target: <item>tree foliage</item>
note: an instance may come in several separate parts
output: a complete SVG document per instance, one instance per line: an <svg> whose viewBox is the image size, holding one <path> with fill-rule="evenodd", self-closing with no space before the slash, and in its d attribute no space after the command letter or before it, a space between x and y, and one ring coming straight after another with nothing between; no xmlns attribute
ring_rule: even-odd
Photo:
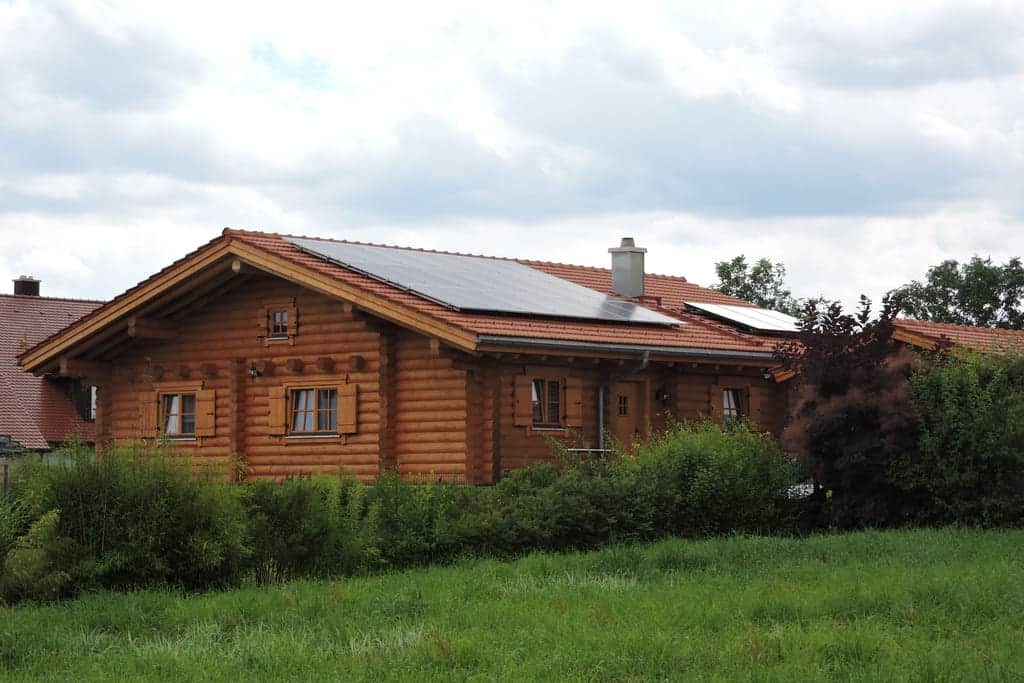
<svg viewBox="0 0 1024 683"><path fill-rule="evenodd" d="M785 282L786 268L781 262L773 263L768 258L761 258L752 264L748 263L744 255L739 255L731 260L718 262L715 265L718 281L712 288L723 293L749 302L761 307L784 313L799 318L808 304L813 303L818 306L824 306L831 302L822 297L804 298L795 298Z"/></svg>
<svg viewBox="0 0 1024 683"><path fill-rule="evenodd" d="M1024 266L1019 258L1013 258L1003 265L993 264L990 258L983 259L975 255L967 264L953 260L947 260L929 269L925 282L914 281L892 291L903 300L903 312L917 319L948 323L1016 329L1024 329Z"/></svg>
<svg viewBox="0 0 1024 683"><path fill-rule="evenodd" d="M800 459L813 474L818 496L832 498L829 507L830 523L843 527L882 526L894 523L900 516L900 491L888 475L888 464L916 445L918 420L910 399L910 379L915 363L909 350L895 351L892 343L893 321L900 307L895 300L887 299L879 316L873 319L869 300L861 296L860 310L854 315L845 313L838 302L823 308L814 303L807 305L799 336L778 348L777 354L784 367L797 371L793 419L783 435L783 445Z"/></svg>
<svg viewBox="0 0 1024 683"><path fill-rule="evenodd" d="M750 302L764 308L775 310L795 316L799 314L800 305L793 297L791 292L785 285L786 267L781 263L773 263L766 258L762 258L750 265L742 254L729 261L717 262L715 266L719 281L712 287L721 292Z"/></svg>

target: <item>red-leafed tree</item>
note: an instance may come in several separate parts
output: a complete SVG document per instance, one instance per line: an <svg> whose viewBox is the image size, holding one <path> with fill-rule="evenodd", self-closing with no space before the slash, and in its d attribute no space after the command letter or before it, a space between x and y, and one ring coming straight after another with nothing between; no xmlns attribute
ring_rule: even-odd
<svg viewBox="0 0 1024 683"><path fill-rule="evenodd" d="M898 523L902 516L901 488L890 477L890 465L899 457L917 447L918 421L911 399L909 379L914 369L913 353L892 343L893 323L900 303L887 298L879 317L872 318L870 302L863 296L857 315L846 314L837 302L821 309L813 302L806 307L798 337L778 348L777 355L784 366L797 372L793 417L783 436L783 445L797 455L814 476L817 497L826 500L830 524L842 527L883 526Z"/></svg>

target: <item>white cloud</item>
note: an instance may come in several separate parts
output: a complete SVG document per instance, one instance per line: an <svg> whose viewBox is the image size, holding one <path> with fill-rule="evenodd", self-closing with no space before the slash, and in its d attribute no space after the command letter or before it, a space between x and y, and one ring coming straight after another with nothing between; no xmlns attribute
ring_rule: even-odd
<svg viewBox="0 0 1024 683"><path fill-rule="evenodd" d="M1017 3L675 2L367 3L161 3L15 0L0 9L0 278L33 269L51 294L111 296L206 241L224 224L603 265L607 248L628 231L650 247L650 267L710 283L715 262L743 253L786 262L795 292L853 298L862 290L876 295L913 277L944 258L1020 255L1024 158L1024 51L1016 39L1024 17Z"/></svg>

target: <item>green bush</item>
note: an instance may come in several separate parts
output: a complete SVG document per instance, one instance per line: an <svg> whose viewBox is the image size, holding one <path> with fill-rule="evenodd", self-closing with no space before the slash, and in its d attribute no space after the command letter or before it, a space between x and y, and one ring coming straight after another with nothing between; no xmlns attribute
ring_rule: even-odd
<svg viewBox="0 0 1024 683"><path fill-rule="evenodd" d="M264 480L241 486L241 496L248 515L253 568L259 580L304 575L326 575L338 573L351 573L368 565L373 555L366 533L366 487L351 478L314 477L310 478L290 478L279 484Z"/></svg>
<svg viewBox="0 0 1024 683"><path fill-rule="evenodd" d="M462 522L462 547L473 547L489 554L512 554L537 549L589 548L613 542L658 538L670 534L692 536L737 532L790 531L797 529L797 504L786 496L790 488L802 479L800 469L769 436L760 434L744 423L724 431L710 422L693 425L676 425L629 455L619 452L606 459L567 464L561 472L551 463L513 472L486 493L476 507Z"/></svg>
<svg viewBox="0 0 1024 683"><path fill-rule="evenodd" d="M964 524L992 526L1020 525L1024 520L1024 357L941 356L920 369L911 379L913 401L920 417L920 439L917 451L907 452L893 462L889 472L889 477L903 489L903 516L905 524Z"/></svg>
<svg viewBox="0 0 1024 683"><path fill-rule="evenodd" d="M16 470L15 502L23 506L34 521L57 509L60 513L54 532L69 543L69 550L61 558L61 570L67 572L76 588L126 588L166 583L197 589L237 578L249 552L246 544L247 524L243 509L233 491L216 471L193 468L191 461L163 448L149 449L133 446L112 449L99 456L78 445L57 453L53 464L27 462Z"/></svg>
<svg viewBox="0 0 1024 683"><path fill-rule="evenodd" d="M60 510L51 510L32 523L25 535L18 538L6 555L2 564L3 571L0 575L0 601L11 603L25 599L50 600L60 597L68 591L72 578L65 569L72 551L72 542L59 534Z"/></svg>
<svg viewBox="0 0 1024 683"><path fill-rule="evenodd" d="M16 499L0 510L0 548L7 555L0 584L5 599L46 598L92 588L125 588L167 584L199 589L251 577L263 582L299 576L328 576L443 562L464 553L507 557L535 551L591 548L614 542L651 539L673 534L699 536L720 533L794 530L793 502L785 494L801 478L794 464L772 439L740 424L725 431L711 424L677 425L631 454L617 453L608 458L574 462L563 452L559 465L543 464L512 472L492 488L404 480L395 472L384 473L371 487L345 477L292 478L280 483L228 484L223 472L201 470L165 449L122 448L96 456L74 447L49 464L27 462L17 470Z"/></svg>
<svg viewBox="0 0 1024 683"><path fill-rule="evenodd" d="M405 481L393 470L380 476L368 493L367 533L374 541L374 552L377 565L384 567L398 567L446 560L459 551L459 539L456 532L460 517L478 492L472 488L428 481Z"/></svg>

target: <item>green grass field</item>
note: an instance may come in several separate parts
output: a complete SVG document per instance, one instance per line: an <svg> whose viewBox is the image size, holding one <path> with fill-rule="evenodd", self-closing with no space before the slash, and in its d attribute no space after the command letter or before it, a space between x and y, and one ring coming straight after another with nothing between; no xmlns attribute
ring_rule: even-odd
<svg viewBox="0 0 1024 683"><path fill-rule="evenodd" d="M514 562L476 561L385 576L321 582L303 581L191 596L155 591L126 594L97 594L54 606L25 606L0 610L0 677L13 680L524 680L819 680L1024 681L1024 532L972 532L947 530L853 534L799 539L737 538L695 542L677 540L576 555L536 555Z"/></svg>

